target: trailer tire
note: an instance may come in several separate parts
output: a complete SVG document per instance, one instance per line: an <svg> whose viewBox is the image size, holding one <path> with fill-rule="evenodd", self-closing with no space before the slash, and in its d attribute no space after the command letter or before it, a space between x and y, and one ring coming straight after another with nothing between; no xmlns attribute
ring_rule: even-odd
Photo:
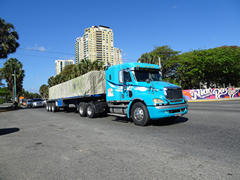
<svg viewBox="0 0 240 180"><path fill-rule="evenodd" d="M52 103L49 103L49 112L52 112Z"/></svg>
<svg viewBox="0 0 240 180"><path fill-rule="evenodd" d="M46 110L49 111L49 103L47 103L46 106Z"/></svg>
<svg viewBox="0 0 240 180"><path fill-rule="evenodd" d="M132 119L135 125L144 126L148 125L150 121L150 118L149 113L147 108L143 103L139 102L135 103L132 107L131 112Z"/></svg>
<svg viewBox="0 0 240 180"><path fill-rule="evenodd" d="M54 101L51 105L52 109L52 112L57 112L57 107Z"/></svg>
<svg viewBox="0 0 240 180"><path fill-rule="evenodd" d="M90 103L87 104L86 113L89 118L94 118L96 114L95 112L95 108L94 104L90 102Z"/></svg>
<svg viewBox="0 0 240 180"><path fill-rule="evenodd" d="M88 115L86 114L87 108L87 104L85 102L81 102L80 104L79 102L79 114L81 117L85 117Z"/></svg>

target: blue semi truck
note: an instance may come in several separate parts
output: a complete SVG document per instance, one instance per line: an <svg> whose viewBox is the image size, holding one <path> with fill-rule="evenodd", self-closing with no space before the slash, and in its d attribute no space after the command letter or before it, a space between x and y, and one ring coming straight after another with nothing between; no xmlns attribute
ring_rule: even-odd
<svg viewBox="0 0 240 180"><path fill-rule="evenodd" d="M158 120L162 118L166 118L172 120L187 113L188 111L188 106L187 101L184 97L180 87L162 80L160 69L156 64L138 63L126 63L108 67L110 66L106 66L104 71L93 72L88 73L82 77L74 79L59 85L54 86L49 89L49 99L46 106L47 111L57 112L61 108L67 109L71 103L76 106L80 116L83 117L87 116L91 118L97 117L99 114L104 113L114 116L118 116L132 118L133 122L137 125L143 126L148 125L151 120Z"/></svg>

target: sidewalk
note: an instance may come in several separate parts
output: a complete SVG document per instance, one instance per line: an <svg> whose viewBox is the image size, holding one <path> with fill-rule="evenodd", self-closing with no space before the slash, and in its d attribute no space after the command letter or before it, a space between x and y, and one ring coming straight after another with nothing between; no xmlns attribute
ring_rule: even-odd
<svg viewBox="0 0 240 180"><path fill-rule="evenodd" d="M11 109L12 105L12 103L2 103L4 104L0 104L0 112L3 112Z"/></svg>
<svg viewBox="0 0 240 180"><path fill-rule="evenodd" d="M228 98L214 99L202 99L192 100L188 100L188 102L209 102L224 101L240 101L240 97L236 97L234 98Z"/></svg>

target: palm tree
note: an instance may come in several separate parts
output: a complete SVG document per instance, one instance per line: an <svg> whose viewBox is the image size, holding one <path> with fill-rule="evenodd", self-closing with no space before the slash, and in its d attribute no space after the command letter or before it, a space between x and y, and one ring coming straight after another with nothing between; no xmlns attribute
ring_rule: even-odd
<svg viewBox="0 0 240 180"><path fill-rule="evenodd" d="M96 60L92 62L92 66L93 66L92 70L97 70L98 71L103 70L104 66L104 62Z"/></svg>
<svg viewBox="0 0 240 180"><path fill-rule="evenodd" d="M44 97L44 99L47 98L49 93L48 94L49 89L48 91L49 87L49 86L45 84L44 84L40 87L39 92L43 99Z"/></svg>
<svg viewBox="0 0 240 180"><path fill-rule="evenodd" d="M54 81L54 85L55 85L65 82L67 78L65 78L67 77L61 74L59 74L55 76Z"/></svg>
<svg viewBox="0 0 240 180"><path fill-rule="evenodd" d="M23 67L22 63L15 58L9 58L4 64L4 66L2 70L3 76L6 81L8 85L8 89L13 92L13 101L14 99L14 71L15 69L16 81L16 87L17 93L21 91L22 90L22 86L24 75L25 77L24 70L23 71L22 68Z"/></svg>
<svg viewBox="0 0 240 180"><path fill-rule="evenodd" d="M140 61L142 63L149 63L150 59L150 57L149 53L145 53L141 55L141 57L137 60Z"/></svg>
<svg viewBox="0 0 240 180"><path fill-rule="evenodd" d="M48 79L48 83L49 87L51 87L55 85L54 80L54 76L52 76Z"/></svg>
<svg viewBox="0 0 240 180"><path fill-rule="evenodd" d="M19 43L15 41L18 40L19 37L17 32L14 30L14 26L10 23L6 23L5 20L0 18L0 58L7 58L7 56L8 54L16 52L16 50L19 46Z"/></svg>
<svg viewBox="0 0 240 180"><path fill-rule="evenodd" d="M81 62L81 67L83 74L84 74L92 70L93 66L90 60L86 59L82 59Z"/></svg>
<svg viewBox="0 0 240 180"><path fill-rule="evenodd" d="M73 73L74 77L78 77L81 76L83 72L82 71L82 64L80 63L76 65L73 69Z"/></svg>

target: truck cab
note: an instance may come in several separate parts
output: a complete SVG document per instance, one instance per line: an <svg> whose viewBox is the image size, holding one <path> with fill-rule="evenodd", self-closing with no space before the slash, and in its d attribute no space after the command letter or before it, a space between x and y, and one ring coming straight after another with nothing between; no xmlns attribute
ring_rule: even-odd
<svg viewBox="0 0 240 180"><path fill-rule="evenodd" d="M105 70L106 82L106 101L109 107L110 115L125 116L132 119L135 124L144 126L148 124L150 120L157 120L161 118L170 118L174 119L187 113L188 109L188 105L182 93L182 89L180 87L170 83L163 81L161 76L160 69L156 64L136 63L125 63L109 67Z"/></svg>

